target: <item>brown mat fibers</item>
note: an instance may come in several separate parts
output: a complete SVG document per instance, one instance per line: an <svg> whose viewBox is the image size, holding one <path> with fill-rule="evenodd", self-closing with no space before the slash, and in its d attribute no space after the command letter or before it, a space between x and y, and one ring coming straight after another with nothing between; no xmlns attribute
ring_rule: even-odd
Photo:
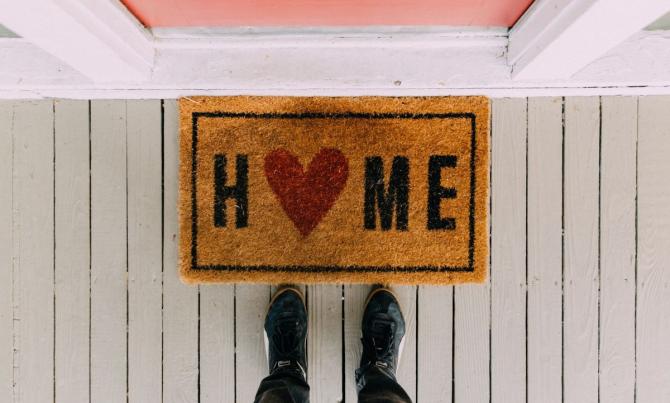
<svg viewBox="0 0 670 403"><path fill-rule="evenodd" d="M342 98L308 97L198 97L181 99L180 174L180 269L183 280L190 283L209 282L270 282L274 283L339 282L422 284L450 284L485 281L488 258L488 186L489 100L482 97L429 97L425 98L355 97Z"/></svg>

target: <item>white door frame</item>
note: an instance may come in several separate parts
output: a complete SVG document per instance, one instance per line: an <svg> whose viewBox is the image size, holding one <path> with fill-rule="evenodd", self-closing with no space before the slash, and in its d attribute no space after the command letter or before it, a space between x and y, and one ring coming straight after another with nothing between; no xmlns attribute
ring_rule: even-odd
<svg viewBox="0 0 670 403"><path fill-rule="evenodd" d="M194 94L230 95L234 94L404 95L480 94L494 96L607 94L670 94L670 31L640 31L670 9L668 0L640 0L632 7L629 0L537 0L511 30L437 27L317 29L169 30L147 30L117 0L0 0L0 21L22 38L0 38L0 98L66 97L71 98L144 98L188 96Z"/></svg>

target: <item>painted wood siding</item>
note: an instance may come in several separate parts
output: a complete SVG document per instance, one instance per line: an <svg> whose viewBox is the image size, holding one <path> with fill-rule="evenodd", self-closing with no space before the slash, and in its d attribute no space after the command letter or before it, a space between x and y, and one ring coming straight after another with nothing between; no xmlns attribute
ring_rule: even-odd
<svg viewBox="0 0 670 403"><path fill-rule="evenodd" d="M670 97L529 98L492 100L491 197L491 272L487 284L450 287L397 287L409 329L397 378L416 402L633 402L660 403L670 401L670 328L667 314L670 309L670 186ZM272 287L264 285L183 285L177 277L177 103L173 100L123 101L0 101L0 402L250 402L262 377L267 373L262 326ZM359 285L310 285L305 288L309 313L309 377L314 402L355 401L356 390L353 373L359 362L361 309L370 287Z"/></svg>

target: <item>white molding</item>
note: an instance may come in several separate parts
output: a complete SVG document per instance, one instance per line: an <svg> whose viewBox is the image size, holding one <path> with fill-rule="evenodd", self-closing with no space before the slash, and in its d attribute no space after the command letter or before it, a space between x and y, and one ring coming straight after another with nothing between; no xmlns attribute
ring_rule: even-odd
<svg viewBox="0 0 670 403"><path fill-rule="evenodd" d="M319 47L325 49L342 47L346 48L361 47L371 48L378 47L405 47L410 46L427 47L431 46L446 47L506 46L508 29L496 27L458 27L436 26L423 27L411 26L386 26L382 27L278 27L210 28L206 27L184 28L160 28L152 29L156 49L188 49L252 47L258 48L275 47L308 48Z"/></svg>
<svg viewBox="0 0 670 403"><path fill-rule="evenodd" d="M494 97L549 95L566 95L670 94L670 31L643 32L626 41L569 79L536 81L513 80L506 58L506 39L498 35L462 37L451 40L395 36L381 43L374 38L336 38L326 43L313 42L308 47L302 41L271 39L236 43L215 38L185 45L162 43L156 51L155 67L150 78L140 82L128 80L114 83L95 83L82 74L23 39L0 39L0 98L31 98L54 97L85 99L90 98L171 98L193 95L413 95L486 95Z"/></svg>
<svg viewBox="0 0 670 403"><path fill-rule="evenodd" d="M118 1L101 0L0 0L0 22L22 37L63 61L96 82L121 82L146 80L150 75L153 64L154 52L153 38Z"/></svg>
<svg viewBox="0 0 670 403"><path fill-rule="evenodd" d="M670 2L666 0L641 0L637 1L623 0L537 0L529 9L510 32L508 60L512 66L514 78L525 80L567 79L617 45L641 30L670 9Z"/></svg>

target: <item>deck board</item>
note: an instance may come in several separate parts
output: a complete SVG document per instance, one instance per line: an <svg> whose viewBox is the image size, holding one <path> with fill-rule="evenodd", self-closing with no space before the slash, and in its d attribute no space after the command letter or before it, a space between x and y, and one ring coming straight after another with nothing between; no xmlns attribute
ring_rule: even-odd
<svg viewBox="0 0 670 403"><path fill-rule="evenodd" d="M54 386L54 219L53 101L23 101L14 106L12 128L14 139L13 211L14 271L14 390L15 399L25 402L43 402L52 398Z"/></svg>
<svg viewBox="0 0 670 403"><path fill-rule="evenodd" d="M160 100L127 100L127 135L128 147L127 158L128 180L128 339L128 390L129 400L150 403L158 403L162 401L162 321L154 318L161 318L162 304L162 206L161 164L162 160L161 105Z"/></svg>
<svg viewBox="0 0 670 403"><path fill-rule="evenodd" d="M312 400L327 403L336 403L342 401L343 391L343 381L341 368L343 364L342 315L342 285L309 285L307 289L309 323L308 328L308 353L308 378Z"/></svg>
<svg viewBox="0 0 670 403"><path fill-rule="evenodd" d="M600 239L599 224L600 136L600 106L598 97L566 98L565 104L564 211L564 374L565 401L598 402L599 345L598 340L600 289L599 243Z"/></svg>
<svg viewBox="0 0 670 403"><path fill-rule="evenodd" d="M90 286L90 240L89 109L89 101L61 101L55 102L55 234L57 241L55 251L55 377L56 381L55 394L59 401L77 403L89 402L89 370Z"/></svg>
<svg viewBox="0 0 670 403"><path fill-rule="evenodd" d="M398 380L415 401L521 402L604 401L619 403L664 402L670 400L669 293L670 236L669 141L670 97L639 97L496 99L492 101L491 276L486 285L395 287L407 320L407 339L398 372ZM177 101L55 101L0 101L0 363L0 401L27 402L250 402L267 370L262 328L271 286L241 284L189 286L181 283L176 272L178 236L177 210L178 106ZM370 285L313 285L305 287L310 321L308 340L312 401L330 403L356 400L354 373L361 357L360 326L363 305Z"/></svg>
<svg viewBox="0 0 670 403"><path fill-rule="evenodd" d="M204 403L213 403L225 401L234 401L235 397L236 365L237 360L244 360L244 355L237 356L235 349L235 313L234 308L235 290L233 285L201 285L200 290L200 320L199 367L200 379L199 383L200 393L200 401Z"/></svg>
<svg viewBox="0 0 670 403"><path fill-rule="evenodd" d="M199 342L198 323L198 287L185 286L180 280L176 268L178 261L177 250L179 232L177 218L178 184L176 180L163 180L163 310L162 314L163 328L163 399L165 403L194 403L198 401L198 346ZM176 178L178 174L178 132L179 128L178 115L178 103L174 100L165 100L163 107L163 178ZM224 354L225 359L232 368L232 358ZM206 388L207 392L214 389ZM232 305L229 310L232 314Z"/></svg>
<svg viewBox="0 0 670 403"><path fill-rule="evenodd" d="M528 100L528 134L527 243L528 263L527 338L527 399L529 403L559 403L563 402L562 383L563 375L562 348L563 344L562 323L563 318L562 305L562 266L563 262L562 247L562 210L563 104L562 98L537 98Z"/></svg>
<svg viewBox="0 0 670 403"><path fill-rule="evenodd" d="M452 398L453 340L453 295L454 287L450 286L445 287L439 286L419 286L418 307L417 360L417 401L430 400L437 395L443 403L450 403Z"/></svg>
<svg viewBox="0 0 670 403"><path fill-rule="evenodd" d="M13 213L13 132L12 128L13 114L13 101L0 101L0 189L0 227L6 230L0 230L0 377L0 401L12 401L14 394L13 388L14 376L13 372L14 338L13 274Z"/></svg>
<svg viewBox="0 0 670 403"><path fill-rule="evenodd" d="M600 342L600 391L601 401L616 403L630 402L634 400L635 378L635 275L636 241L635 230L636 212L635 208L636 200L637 98L632 97L602 97L601 184L600 200L601 206L601 240L600 255L601 259Z"/></svg>
<svg viewBox="0 0 670 403"><path fill-rule="evenodd" d="M127 316L128 312L127 261L127 162L126 101L92 101L91 106L91 282L90 379L91 401L104 401L112 403L122 403L126 401L127 389Z"/></svg>
<svg viewBox="0 0 670 403"><path fill-rule="evenodd" d="M670 321L667 316L670 311L670 272L668 268L670 260L670 181L668 177L670 166L670 97L651 96L639 98L638 133L638 221L637 322L637 401L641 402L658 403L670 401Z"/></svg>
<svg viewBox="0 0 670 403"><path fill-rule="evenodd" d="M492 102L492 125L491 220L491 321L491 394L501 403L525 402L526 390L526 230L527 99L500 99Z"/></svg>

